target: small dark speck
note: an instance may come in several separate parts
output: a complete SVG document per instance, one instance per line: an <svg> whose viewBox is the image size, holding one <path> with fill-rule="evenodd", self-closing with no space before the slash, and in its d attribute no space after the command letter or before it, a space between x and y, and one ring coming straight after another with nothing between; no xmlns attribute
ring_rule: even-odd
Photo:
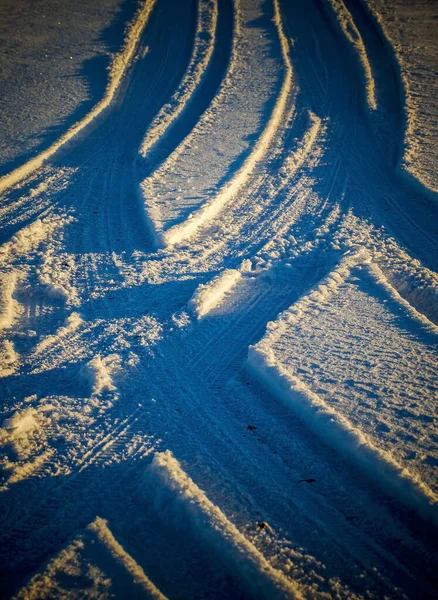
<svg viewBox="0 0 438 600"><path fill-rule="evenodd" d="M302 479L298 481L299 484L303 482L308 483L312 483L316 482L316 479L312 478L307 478L309 479Z"/></svg>
<svg viewBox="0 0 438 600"><path fill-rule="evenodd" d="M257 429L257 427L252 425L248 425L247 428L249 431L253 431Z"/></svg>

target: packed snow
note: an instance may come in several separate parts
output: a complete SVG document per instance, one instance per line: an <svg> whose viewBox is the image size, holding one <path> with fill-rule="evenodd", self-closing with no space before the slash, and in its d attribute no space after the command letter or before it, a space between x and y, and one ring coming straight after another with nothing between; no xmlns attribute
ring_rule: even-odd
<svg viewBox="0 0 438 600"><path fill-rule="evenodd" d="M208 598L212 600L432 598L436 596L436 528L438 524L438 441L437 418L438 266L435 78L438 56L434 34L435 3L409 0L166 0L73 2L2 2L2 40L0 155L0 598Z"/></svg>

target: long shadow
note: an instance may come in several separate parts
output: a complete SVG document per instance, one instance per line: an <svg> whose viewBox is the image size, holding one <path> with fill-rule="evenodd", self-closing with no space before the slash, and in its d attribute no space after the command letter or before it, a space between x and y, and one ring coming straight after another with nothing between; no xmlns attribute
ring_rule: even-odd
<svg viewBox="0 0 438 600"><path fill-rule="evenodd" d="M221 0L219 4L218 20L213 53L210 63L201 81L178 118L169 127L164 134L151 149L145 158L137 157L136 166L139 178L144 179L157 169L190 132L208 107L215 96L226 72L230 60L234 28L232 2L231 0Z"/></svg>
<svg viewBox="0 0 438 600"><path fill-rule="evenodd" d="M96 41L102 43L108 51L107 55L95 57L89 60L85 61L76 77L86 82L88 98L80 103L74 111L60 122L39 133L37 132L41 142L29 152L22 154L0 166L0 177L16 169L49 147L66 131L85 116L97 103L103 97L108 80L108 70L111 60L110 55L120 50L123 44L126 26L133 18L138 5L137 0L123 0L116 16L110 26L103 30Z"/></svg>
<svg viewBox="0 0 438 600"><path fill-rule="evenodd" d="M227 567L220 552L211 552L189 527L180 524L176 526L152 501L154 495L142 480L152 457L140 457L106 466L92 464L82 471L70 474L27 479L17 483L0 495L0 509L7 517L8 526L1 536L0 598L5 600L12 597L29 579L36 570L45 570L47 562L62 550L98 516L107 520L110 528L117 540L142 568L154 584L168 597L179 597L183 590L190 597L207 597L219 600L224 598L250 600L249 595ZM91 584L90 578L78 573L73 579L67 576L68 571L58 581L73 589L81 583ZM63 557L67 564L75 558L71 555ZM23 504L23 498L32 505L30 509ZM76 546L75 552L82 553L81 546Z"/></svg>
<svg viewBox="0 0 438 600"><path fill-rule="evenodd" d="M390 160L395 168L398 164L403 152L404 133L406 125L405 102L405 96L401 78L400 67L395 56L394 51L373 15L361 0L344 0L346 6L350 12L363 40L372 71L376 86L376 92L378 107L377 111L373 111L370 120L378 146L384 149L383 155Z"/></svg>
<svg viewBox="0 0 438 600"><path fill-rule="evenodd" d="M393 54L388 55L388 48L380 39L379 29L369 25L368 15L360 12L359 19L366 42L372 45L370 57L378 77L378 92L382 101L382 116L393 109L394 113L383 133L390 142L384 145L375 133L377 125L367 105L363 68L354 47L346 38L329 3L323 0L316 0L297 9L296 3L283 2L282 7L288 33L295 41L292 58L296 76L301 92L299 102L320 116L329 118L331 124L330 137L325 156L328 175L331 162L342 161L345 166L345 174L359 193L350 194L352 211L374 225L385 224L390 232L429 268L436 269L438 258L436 239L438 232L437 205L416 186L410 185L400 177L396 165L403 125L401 98L393 61ZM388 89L383 87L388 76Z"/></svg>

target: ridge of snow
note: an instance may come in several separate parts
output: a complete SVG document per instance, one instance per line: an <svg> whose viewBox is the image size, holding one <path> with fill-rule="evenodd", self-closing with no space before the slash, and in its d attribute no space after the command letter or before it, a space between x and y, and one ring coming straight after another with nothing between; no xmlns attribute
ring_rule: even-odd
<svg viewBox="0 0 438 600"><path fill-rule="evenodd" d="M198 319L202 318L223 302L224 297L242 277L241 271L234 269L227 269L219 274L206 284L201 284L195 291L188 304L190 308Z"/></svg>
<svg viewBox="0 0 438 600"><path fill-rule="evenodd" d="M163 106L149 127L140 150L140 155L145 156L148 152L166 132L172 123L182 112L205 74L211 59L215 45L215 38L218 16L218 7L217 0L198 0L198 18L192 55L183 80L169 102Z"/></svg>
<svg viewBox="0 0 438 600"><path fill-rule="evenodd" d="M302 595L296 583L288 579L283 573L272 567L263 555L237 528L214 503L210 501L204 493L185 472L169 450L160 453L156 453L148 470L147 476L155 476L163 487L174 493L175 502L182 505L201 536L211 543L221 551L229 554L232 562L239 570L241 574L248 584L259 592L263 589L269 598L290 598L301 599ZM158 506L163 499L159 491L156 499Z"/></svg>
<svg viewBox="0 0 438 600"><path fill-rule="evenodd" d="M363 67L366 80L367 100L370 109L377 110L377 105L375 83L371 67L363 40L355 24L352 16L342 0L329 0L338 18L339 23L347 38L355 48L358 54Z"/></svg>
<svg viewBox="0 0 438 600"><path fill-rule="evenodd" d="M274 0L274 22L277 28L284 68L284 75L281 89L265 129L257 141L254 149L245 161L243 165L229 183L214 198L207 202L197 211L191 214L187 220L170 228L162 234L164 245L174 245L193 235L203 224L217 216L226 204L230 202L247 182L249 177L259 162L263 159L269 146L278 130L287 109L287 101L292 89L293 73L292 66L289 56L289 43L284 31L278 0Z"/></svg>
<svg viewBox="0 0 438 600"><path fill-rule="evenodd" d="M125 38L125 45L121 52L114 56L109 72L109 80L103 97L85 117L70 128L60 139L47 149L10 173L0 178L0 193L24 179L38 169L63 146L70 141L90 123L99 116L108 108L116 93L125 72L135 56L135 50L141 34L148 21L157 0L145 0L133 21Z"/></svg>

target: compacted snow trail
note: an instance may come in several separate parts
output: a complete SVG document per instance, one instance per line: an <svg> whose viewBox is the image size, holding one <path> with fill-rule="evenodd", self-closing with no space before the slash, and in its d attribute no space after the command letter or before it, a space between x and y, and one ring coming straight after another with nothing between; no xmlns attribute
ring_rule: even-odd
<svg viewBox="0 0 438 600"><path fill-rule="evenodd" d="M436 557L438 434L436 423L438 304L436 205L397 174L403 134L403 97L398 87L397 65L377 22L358 0L269 1L239 0L158 0L144 4L151 9L132 58L108 109L24 181L4 188L1 206L0 383L2 396L0 439L0 596L6 598L177 598L433 598L436 587Z"/></svg>

